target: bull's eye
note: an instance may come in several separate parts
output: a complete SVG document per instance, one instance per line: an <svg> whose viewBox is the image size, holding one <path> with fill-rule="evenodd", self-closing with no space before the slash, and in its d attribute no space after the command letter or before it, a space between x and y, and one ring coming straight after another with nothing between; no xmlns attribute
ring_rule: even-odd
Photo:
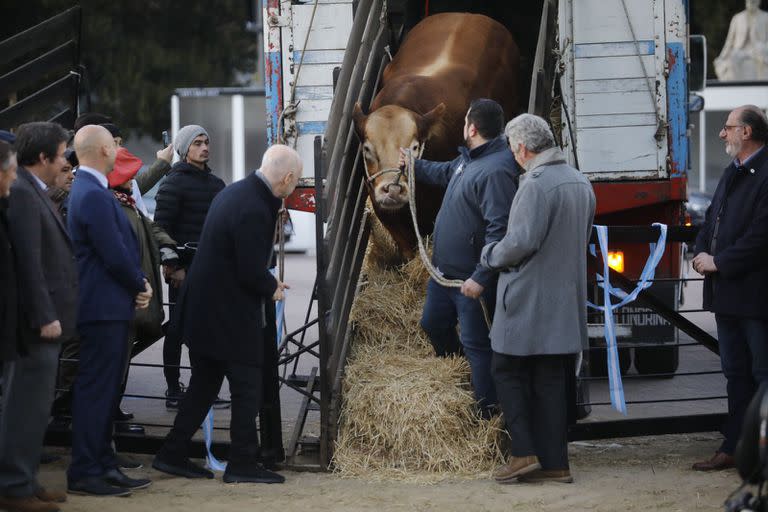
<svg viewBox="0 0 768 512"><path fill-rule="evenodd" d="M413 143L411 149L414 151L418 151L419 146L418 143Z"/></svg>

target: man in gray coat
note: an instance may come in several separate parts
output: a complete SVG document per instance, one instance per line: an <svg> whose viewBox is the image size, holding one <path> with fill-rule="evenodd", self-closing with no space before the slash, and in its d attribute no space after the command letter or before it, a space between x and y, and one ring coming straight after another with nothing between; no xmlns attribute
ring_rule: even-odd
<svg viewBox="0 0 768 512"><path fill-rule="evenodd" d="M42 489L37 480L37 474L43 442L53 399L61 338L75 335L78 279L71 241L61 217L44 190L53 184L67 162L64 157L67 132L58 124L43 122L22 124L17 133L18 178L11 189L8 211L10 238L16 252L21 305L22 319L18 357L4 360L2 380L2 416L0 420L0 509L17 511L55 511L59 509L57 503L65 500L65 493Z"/></svg>
<svg viewBox="0 0 768 512"><path fill-rule="evenodd" d="M525 170L510 210L507 231L503 239L485 246L481 256L481 264L488 269L500 271L494 320L490 334L493 353L492 371L507 429L512 440L511 454L506 463L493 472L495 480L504 484L517 479L530 482L545 481L572 482L568 464L566 379L568 366L575 364L573 356L588 347L586 308L586 254L595 208L595 198L591 184L579 171L568 166L545 120L529 114L522 114L508 123L505 132L515 159Z"/></svg>

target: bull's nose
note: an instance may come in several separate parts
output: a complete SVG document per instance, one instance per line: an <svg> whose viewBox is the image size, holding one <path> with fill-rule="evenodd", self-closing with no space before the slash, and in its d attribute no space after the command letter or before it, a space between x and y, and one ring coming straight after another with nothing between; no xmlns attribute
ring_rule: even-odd
<svg viewBox="0 0 768 512"><path fill-rule="evenodd" d="M400 193L402 189L402 186L398 183L387 183L389 184L385 184L382 188L384 192L390 195L396 195Z"/></svg>

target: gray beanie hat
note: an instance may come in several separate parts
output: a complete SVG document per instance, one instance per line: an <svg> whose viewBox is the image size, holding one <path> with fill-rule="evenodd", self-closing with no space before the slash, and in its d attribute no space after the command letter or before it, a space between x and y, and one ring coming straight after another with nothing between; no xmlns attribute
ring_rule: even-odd
<svg viewBox="0 0 768 512"><path fill-rule="evenodd" d="M184 161L187 155L189 147L197 136L202 135L209 137L208 133L202 126L196 125L186 125L180 129L175 138L174 143L174 149L179 155L182 161Z"/></svg>

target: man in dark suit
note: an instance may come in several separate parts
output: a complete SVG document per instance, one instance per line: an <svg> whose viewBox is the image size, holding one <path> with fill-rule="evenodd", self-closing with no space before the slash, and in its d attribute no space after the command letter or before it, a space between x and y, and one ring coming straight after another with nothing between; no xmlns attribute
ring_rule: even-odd
<svg viewBox="0 0 768 512"><path fill-rule="evenodd" d="M61 337L72 335L75 328L77 297L77 276L71 244L65 225L45 191L54 181L66 163L64 152L68 135L62 127L55 123L37 122L20 125L15 143L19 165L18 178L12 188L7 211L11 242L16 253L18 278L20 286L21 324L18 330L17 357L4 358L3 375L3 410L0 429L0 508L15 510L58 510L56 503L67 499L64 493L42 489L36 479L44 437L54 393Z"/></svg>
<svg viewBox="0 0 768 512"><path fill-rule="evenodd" d="M141 270L138 243L135 235L117 200L107 188L107 177L114 164L117 147L109 131L102 126L88 125L76 132L74 144L80 164L71 192L68 223L77 259L80 283L78 326L81 342L79 367L73 390L72 461L68 471L68 492L78 494L120 496L150 485L150 480L129 478L120 471L111 444L112 421L117 405L126 357L125 341L135 308L146 308L153 292Z"/></svg>
<svg viewBox="0 0 768 512"><path fill-rule="evenodd" d="M748 105L732 110L720 132L727 154L733 158L720 179L696 242L696 256L692 261L693 269L705 276L703 303L704 308L715 313L722 370L727 380L728 416L722 430L725 438L713 457L693 465L694 470L705 471L727 469L735 466L734 452L739 439L746 409L758 386L768 381L768 265L768 152L768 122L765 115L758 107Z"/></svg>
<svg viewBox="0 0 768 512"><path fill-rule="evenodd" d="M266 305L268 301L282 299L285 286L268 271L272 255L274 230L282 199L294 191L302 172L302 164L298 153L286 146L276 144L265 152L261 168L253 174L223 190L214 200L204 225L198 249L181 293L180 309L183 337L189 347L192 372L189 388L165 444L154 460L153 467L164 472L190 478L213 478L213 473L191 462L188 457L187 445L214 402L224 377L228 378L232 399L230 458L223 479L227 482L283 483L284 477L266 469L258 462L259 444L255 420L263 399L262 376L265 371L263 354L266 331Z"/></svg>

